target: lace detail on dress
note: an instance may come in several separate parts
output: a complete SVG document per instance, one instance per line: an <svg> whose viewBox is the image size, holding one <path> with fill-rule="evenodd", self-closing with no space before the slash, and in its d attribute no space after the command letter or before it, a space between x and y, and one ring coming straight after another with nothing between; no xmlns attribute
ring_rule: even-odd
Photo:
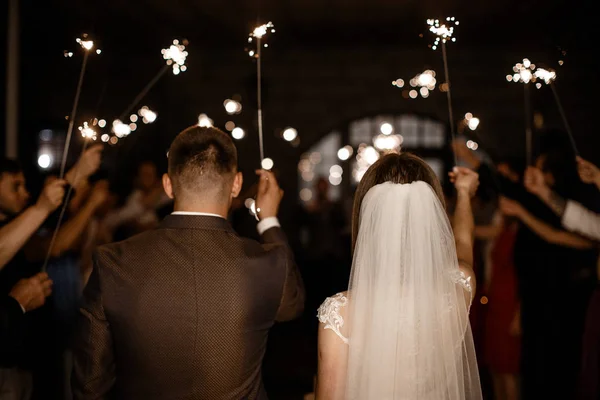
<svg viewBox="0 0 600 400"><path fill-rule="evenodd" d="M450 278L453 282L461 285L467 292L472 293L471 277L466 275L462 270L456 269L458 270L454 270L450 271Z"/></svg>
<svg viewBox="0 0 600 400"><path fill-rule="evenodd" d="M327 298L319 308L317 314L319 321L325 325L324 329L330 329L340 337L345 344L349 343L348 339L342 335L340 329L343 327L344 323L343 317L339 314L340 307L346 306L348 299L341 292L332 297Z"/></svg>

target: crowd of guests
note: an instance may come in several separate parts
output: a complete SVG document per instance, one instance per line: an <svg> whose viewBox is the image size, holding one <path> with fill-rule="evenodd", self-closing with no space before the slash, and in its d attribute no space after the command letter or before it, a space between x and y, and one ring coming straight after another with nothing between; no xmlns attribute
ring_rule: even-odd
<svg viewBox="0 0 600 400"><path fill-rule="evenodd" d="M594 164L574 155L558 136L549 133L540 144L540 151L534 165L526 166L519 160L506 159L493 166L482 161L461 143L455 142L453 147L462 162L479 172L482 183L474 213L478 222L475 232L477 243L477 271L481 286L471 314L481 371L489 376L489 387L495 399L572 398L599 399L600 362L599 351L597 290L598 274L598 242L600 238L600 220L598 196L600 188L600 170Z"/></svg>
<svg viewBox="0 0 600 400"><path fill-rule="evenodd" d="M103 146L97 145L86 150L62 180L50 175L36 201L31 201L23 170L17 161L4 158L0 161L0 399L69 399L72 358L70 351L71 337L78 316L81 296L92 270L92 255L97 246L125 238L157 226L161 217L169 212L170 200L165 194L155 165L149 162L140 163L132 193L122 202L111 192L109 182L101 177L100 170Z"/></svg>
<svg viewBox="0 0 600 400"><path fill-rule="evenodd" d="M477 245L475 269L480 283L471 316L482 376L489 376L490 397L499 400L550 398L573 399L577 392L582 399L600 399L600 292L597 288L598 266L600 170L593 164L568 152L555 138L549 138L541 147L534 165L525 166L519 159L501 160L494 165L484 162L463 144L455 141L453 148L461 162L479 173L481 184L474 207ZM91 273L93 251L101 244L117 241L156 227L161 219L172 210L171 200L165 195L155 163L143 162L139 165L131 193L123 199L111 192L109 183L99 177L103 146L94 146L86 150L62 180L49 176L36 200L31 201L22 168L15 160L0 159L0 399L69 399L72 363L70 351L71 335L79 310L81 294ZM300 209L295 219L299 239L297 257L307 288L306 315L316 330L316 309L326 296L347 289L351 260L348 206L330 200L327 180L317 180L314 200ZM232 219L234 227L242 230L243 221L251 221L243 201L257 189L252 185L233 206ZM65 214L58 230L57 224L63 210Z"/></svg>

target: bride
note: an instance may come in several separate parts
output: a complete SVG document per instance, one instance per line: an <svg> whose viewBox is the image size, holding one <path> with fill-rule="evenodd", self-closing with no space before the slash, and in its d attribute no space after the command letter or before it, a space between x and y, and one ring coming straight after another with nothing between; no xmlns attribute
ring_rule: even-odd
<svg viewBox="0 0 600 400"><path fill-rule="evenodd" d="M326 300L319 309L319 360L316 396L318 400L356 399L365 400L478 400L482 398L476 359L468 317L469 309L475 289L475 277L472 269L473 255L473 220L470 201L479 183L477 174L465 168L457 168L449 175L457 190L457 201L452 226L447 218L441 186L433 171L422 159L407 153L385 155L367 171L357 189L354 202L353 233L354 256L349 289Z"/></svg>

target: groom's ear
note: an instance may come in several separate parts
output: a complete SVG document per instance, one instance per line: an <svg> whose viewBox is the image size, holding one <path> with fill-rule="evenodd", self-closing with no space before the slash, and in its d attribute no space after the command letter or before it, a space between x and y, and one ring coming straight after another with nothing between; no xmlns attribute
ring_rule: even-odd
<svg viewBox="0 0 600 400"><path fill-rule="evenodd" d="M243 173L239 172L235 175L231 194L232 198L237 198L239 195L241 191L243 184Z"/></svg>
<svg viewBox="0 0 600 400"><path fill-rule="evenodd" d="M170 178L166 172L162 177L162 181L164 190L167 195L170 199L174 199L173 189L172 186L172 182Z"/></svg>

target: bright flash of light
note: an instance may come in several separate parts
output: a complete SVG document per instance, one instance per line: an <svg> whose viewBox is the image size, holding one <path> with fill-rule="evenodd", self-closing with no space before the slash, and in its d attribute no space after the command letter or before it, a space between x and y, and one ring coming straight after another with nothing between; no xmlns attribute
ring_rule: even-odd
<svg viewBox="0 0 600 400"><path fill-rule="evenodd" d="M102 119L98 121L98 125L100 128L104 128L106 125L106 121L103 119Z"/></svg>
<svg viewBox="0 0 600 400"><path fill-rule="evenodd" d="M200 114L198 118L198 126L201 127L212 127L213 125L213 120L209 118L206 114Z"/></svg>
<svg viewBox="0 0 600 400"><path fill-rule="evenodd" d="M285 141L291 142L295 140L297 138L298 134L297 130L293 128L289 127L283 131L283 137Z"/></svg>
<svg viewBox="0 0 600 400"><path fill-rule="evenodd" d="M65 58L69 58L73 57L73 52L65 50L64 52L64 56Z"/></svg>
<svg viewBox="0 0 600 400"><path fill-rule="evenodd" d="M187 67L186 68L185 63L188 53L185 49L185 45L180 44L178 40L174 40L172 45L168 48L161 51L163 57L166 61L167 65L172 65L173 70L173 74L177 75L181 72L186 71Z"/></svg>
<svg viewBox="0 0 600 400"><path fill-rule="evenodd" d="M101 141L106 143L107 142L109 141L110 137L108 134L103 134L101 137Z"/></svg>
<svg viewBox="0 0 600 400"><path fill-rule="evenodd" d="M454 36L454 28L459 25L459 21L456 20L455 17L448 17L445 22L440 23L440 20L436 19L428 19L427 24L429 27L429 31L435 35L435 40L431 48L434 50L436 50L440 42L445 43L450 40L455 43L456 39Z"/></svg>
<svg viewBox="0 0 600 400"><path fill-rule="evenodd" d="M414 99L418 96L418 92L416 90L412 90L409 92L409 96L413 99Z"/></svg>
<svg viewBox="0 0 600 400"><path fill-rule="evenodd" d="M231 115L234 114L238 114L240 113L242 109L242 104L234 100L228 99L224 101L224 105L226 112Z"/></svg>
<svg viewBox="0 0 600 400"><path fill-rule="evenodd" d="M118 138L122 138L129 135L131 133L131 129L130 126L117 119L117 120L113 121L113 131Z"/></svg>
<svg viewBox="0 0 600 400"><path fill-rule="evenodd" d="M349 159L352 155L353 154L353 150L352 146L348 145L338 150L337 155L340 160L345 161Z"/></svg>
<svg viewBox="0 0 600 400"><path fill-rule="evenodd" d="M539 79L543 80L546 84L549 84L553 82L556 78L556 72L554 71L541 68L536 68L538 69L534 72L534 76Z"/></svg>
<svg viewBox="0 0 600 400"><path fill-rule="evenodd" d="M137 122L138 120L138 116L136 114L132 114L130 117L130 121L133 122Z"/></svg>
<svg viewBox="0 0 600 400"><path fill-rule="evenodd" d="M245 132L242 128L238 127L235 127L232 131L232 137L237 140L240 140L244 138L245 136Z"/></svg>
<svg viewBox="0 0 600 400"><path fill-rule="evenodd" d="M86 138L84 139L96 140L97 136L96 131L94 130L90 127L89 126L87 122L84 122L82 127L81 125L79 128L80 133L81 132L82 137Z"/></svg>
<svg viewBox="0 0 600 400"><path fill-rule="evenodd" d="M138 115L142 117L142 119L143 123L148 124L153 123L157 118L157 113L151 110L146 106L144 106L138 111Z"/></svg>
<svg viewBox="0 0 600 400"><path fill-rule="evenodd" d="M274 164L273 160L269 158L264 158L261 163L261 167L265 170L270 170L273 168Z"/></svg>

